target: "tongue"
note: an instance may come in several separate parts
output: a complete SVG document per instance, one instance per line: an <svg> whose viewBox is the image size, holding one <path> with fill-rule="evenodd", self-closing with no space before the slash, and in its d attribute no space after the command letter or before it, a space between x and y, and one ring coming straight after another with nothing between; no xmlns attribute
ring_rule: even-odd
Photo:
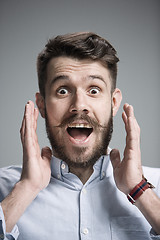
<svg viewBox="0 0 160 240"><path fill-rule="evenodd" d="M80 140L85 140L88 136L88 131L85 129L81 129L73 128L69 130L69 134L75 139Z"/></svg>

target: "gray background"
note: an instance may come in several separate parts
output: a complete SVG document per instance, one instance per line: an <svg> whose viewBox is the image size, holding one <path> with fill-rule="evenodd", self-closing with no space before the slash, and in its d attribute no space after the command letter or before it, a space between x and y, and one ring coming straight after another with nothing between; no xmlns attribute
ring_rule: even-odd
<svg viewBox="0 0 160 240"><path fill-rule="evenodd" d="M120 58L118 78L118 87L122 90L123 96L123 101L118 114L115 118L114 125L115 128L111 144L111 147L119 148L122 155L125 143L125 133L123 123L121 119L122 107L125 102L128 102L134 106L137 119L141 127L141 138L142 160L144 165L156 167L160 167L160 130L159 126L160 112L159 106L160 98L159 94L160 86L160 31L159 27L160 19L160 0L101 0L97 1L93 0L62 0L35 0L31 1L21 0L0 0L0 167L9 165L22 163L22 150L19 133L25 104L30 99L34 101L35 97L35 92L38 91L36 68L36 57L50 37L70 32L85 31L93 31L101 35L109 40L117 50ZM48 141L46 137L43 119L39 118L38 123L38 134L40 146L48 145Z"/></svg>

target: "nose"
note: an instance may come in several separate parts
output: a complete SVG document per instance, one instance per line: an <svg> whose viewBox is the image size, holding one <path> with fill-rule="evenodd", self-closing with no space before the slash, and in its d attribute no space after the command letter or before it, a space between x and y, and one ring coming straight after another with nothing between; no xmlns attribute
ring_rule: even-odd
<svg viewBox="0 0 160 240"><path fill-rule="evenodd" d="M89 106L87 102L87 95L86 97L84 93L81 92L83 91L77 91L74 95L72 99L72 104L71 102L70 111L69 109L70 113L72 113L76 114L81 113L81 114L83 113L88 114L89 112Z"/></svg>

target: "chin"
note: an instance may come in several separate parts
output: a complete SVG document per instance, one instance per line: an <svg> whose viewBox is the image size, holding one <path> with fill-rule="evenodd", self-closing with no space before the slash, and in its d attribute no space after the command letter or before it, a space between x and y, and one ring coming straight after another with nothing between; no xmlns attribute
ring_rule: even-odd
<svg viewBox="0 0 160 240"><path fill-rule="evenodd" d="M77 147L73 147L75 148L71 150L73 151L65 151L64 147L63 150L61 149L63 151L58 151L58 154L56 154L57 157L61 159L65 162L66 162L69 167L80 168L87 168L94 165L99 158L103 155L106 154L106 150L98 148L98 149L94 147L94 151L83 147L84 148Z"/></svg>

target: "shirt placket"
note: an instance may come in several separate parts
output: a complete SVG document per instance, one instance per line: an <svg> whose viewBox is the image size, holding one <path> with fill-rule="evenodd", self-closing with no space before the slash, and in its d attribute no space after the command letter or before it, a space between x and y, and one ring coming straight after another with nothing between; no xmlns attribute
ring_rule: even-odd
<svg viewBox="0 0 160 240"><path fill-rule="evenodd" d="M91 214L92 210L91 212L89 201L89 190L84 186L80 192L80 239L83 240L90 240L92 239L91 232L92 232Z"/></svg>

